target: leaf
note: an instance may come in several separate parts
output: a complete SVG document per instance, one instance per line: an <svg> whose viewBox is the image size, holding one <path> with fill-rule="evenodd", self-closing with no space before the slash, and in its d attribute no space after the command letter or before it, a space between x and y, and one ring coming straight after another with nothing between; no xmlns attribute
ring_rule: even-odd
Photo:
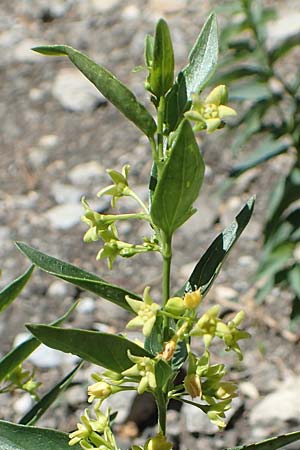
<svg viewBox="0 0 300 450"><path fill-rule="evenodd" d="M269 137L252 153L250 158L232 168L229 175L231 177L237 177L248 170L257 166L285 152L289 149L290 145L288 142L284 142L279 140L274 140Z"/></svg>
<svg viewBox="0 0 300 450"><path fill-rule="evenodd" d="M2 312L15 300L26 284L30 278L34 269L34 265L31 265L23 274L16 279L11 282L8 286L1 290L0 295L0 312Z"/></svg>
<svg viewBox="0 0 300 450"><path fill-rule="evenodd" d="M35 424L38 420L49 408L54 402L69 386L78 370L83 366L83 360L80 363L76 365L74 369L73 369L58 383L33 406L22 418L18 423L25 425L31 425Z"/></svg>
<svg viewBox="0 0 300 450"><path fill-rule="evenodd" d="M133 355L140 356L146 356L150 357L153 356L141 347L121 336L99 332L80 329L63 329L51 326L35 324L28 324L27 327L34 336L46 345L50 347L66 353L71 353L85 360L119 373L127 369L133 365L132 361L128 357L128 349Z"/></svg>
<svg viewBox="0 0 300 450"><path fill-rule="evenodd" d="M278 43L278 44L271 48L269 52L268 51L269 57L271 62L274 63L280 58L290 51L293 48L300 45L300 32L298 32L285 38Z"/></svg>
<svg viewBox="0 0 300 450"><path fill-rule="evenodd" d="M39 347L40 343L36 338L32 337L23 342L13 349L3 357L0 361L0 382L14 370L16 369L18 365L22 363L34 350ZM64 322L70 315L74 310L79 302L80 301L74 302L67 312L50 325L58 325Z"/></svg>
<svg viewBox="0 0 300 450"><path fill-rule="evenodd" d="M259 65L255 66L255 65L244 64L237 67L231 69L226 72L223 71L214 76L212 81L214 84L227 83L231 83L234 81L239 80L239 82L242 78L256 76L255 80L260 81L265 81L272 75L269 71L263 68Z"/></svg>
<svg viewBox="0 0 300 450"><path fill-rule="evenodd" d="M300 267L297 263L288 273L288 280L290 284L291 287L298 297L300 298Z"/></svg>
<svg viewBox="0 0 300 450"><path fill-rule="evenodd" d="M263 82L252 81L250 82L244 82L236 84L231 86L229 92L229 100L250 101L257 101L270 98L273 96L267 84Z"/></svg>
<svg viewBox="0 0 300 450"><path fill-rule="evenodd" d="M163 332L163 327L162 323L163 321L162 317L157 316L155 323L153 327L149 336L145 338L144 345L145 350L149 351L150 353L155 355L156 354L162 351L164 339L162 334Z"/></svg>
<svg viewBox="0 0 300 450"><path fill-rule="evenodd" d="M284 446L297 441L300 440L300 432L298 431L275 437L259 442L255 444L245 445L240 446L226 449L227 450L276 450L281 448Z"/></svg>
<svg viewBox="0 0 300 450"><path fill-rule="evenodd" d="M259 266L259 270L258 270L256 275L256 279L259 279L263 277L267 277L275 275L279 271L285 269L289 264L294 252L295 245L288 241L284 241L276 247L271 250L262 260Z"/></svg>
<svg viewBox="0 0 300 450"><path fill-rule="evenodd" d="M100 65L96 63L86 55L76 50L69 46L61 45L51 45L49 46L42 46L33 48L33 50L44 55L60 56L67 55L71 61L96 87L105 97L145 134L149 137L153 136L156 130L156 125L154 120L150 114L143 105L139 103L133 93L110 72Z"/></svg>
<svg viewBox="0 0 300 450"><path fill-rule="evenodd" d="M94 274L88 272L78 268L75 266L63 261L50 256L37 250L25 244L17 241L16 245L19 250L26 256L38 267L42 270L50 274L89 291L94 293L99 296L116 304L126 310L132 312L132 311L125 298L127 294L132 298L139 300L142 300L137 295L117 286L108 283Z"/></svg>
<svg viewBox="0 0 300 450"><path fill-rule="evenodd" d="M202 29L189 55L189 63L183 70L187 94L187 99L190 100L192 93L199 93L203 88L208 80L216 69L218 57L218 33L216 16L213 12L207 20Z"/></svg>
<svg viewBox="0 0 300 450"><path fill-rule="evenodd" d="M201 258L195 267L189 279L178 293L190 291L201 288L202 295L206 295L219 272L229 252L247 225L252 215L254 206L255 198L251 197L232 223L219 234Z"/></svg>
<svg viewBox="0 0 300 450"><path fill-rule="evenodd" d="M162 389L164 389L167 384L169 381L173 373L171 368L165 361L161 360L156 364L155 369L155 376L157 384L157 388Z"/></svg>
<svg viewBox="0 0 300 450"><path fill-rule="evenodd" d="M4 421L0 421L0 448L3 450L47 450L51 449L64 450L70 450L69 443L68 445L69 439L68 434L45 428L30 427L22 425L18 425ZM80 450L81 446L77 445L71 447L75 450Z"/></svg>
<svg viewBox="0 0 300 450"><path fill-rule="evenodd" d="M192 204L197 199L203 180L205 166L197 144L195 138L192 128L188 121L184 120L180 126L178 132L171 149L170 155L164 166L153 196L153 200L151 208L151 216L154 224L160 228L169 236L193 214Z"/></svg>
<svg viewBox="0 0 300 450"><path fill-rule="evenodd" d="M171 366L174 371L178 371L182 366L188 357L187 346L185 341L180 340L177 345L174 355L171 361Z"/></svg>
<svg viewBox="0 0 300 450"><path fill-rule="evenodd" d="M153 60L153 55L154 39L152 35L147 34L145 40L144 58L146 66L146 67L150 68L151 65Z"/></svg>
<svg viewBox="0 0 300 450"><path fill-rule="evenodd" d="M164 19L160 19L157 24L156 29L153 48L153 60L150 69L148 81L150 85L150 89L158 98L166 94L167 91L172 87L174 79L174 56L172 42L168 25Z"/></svg>

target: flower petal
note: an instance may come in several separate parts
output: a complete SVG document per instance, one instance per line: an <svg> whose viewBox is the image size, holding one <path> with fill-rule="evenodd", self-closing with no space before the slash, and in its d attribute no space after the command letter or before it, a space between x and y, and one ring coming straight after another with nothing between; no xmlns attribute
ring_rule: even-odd
<svg viewBox="0 0 300 450"><path fill-rule="evenodd" d="M218 109L219 111L219 116L221 119L225 118L229 116L236 116L237 114L237 113L234 109L224 105L220 105Z"/></svg>

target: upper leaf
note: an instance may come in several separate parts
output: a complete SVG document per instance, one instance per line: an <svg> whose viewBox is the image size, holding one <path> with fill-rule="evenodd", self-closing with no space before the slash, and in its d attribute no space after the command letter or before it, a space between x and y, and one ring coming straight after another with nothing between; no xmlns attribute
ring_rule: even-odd
<svg viewBox="0 0 300 450"><path fill-rule="evenodd" d="M207 20L202 29L190 53L188 65L183 69L188 99L191 99L191 93L199 93L203 88L205 84L215 71L218 57L218 33L216 16L213 12Z"/></svg>
<svg viewBox="0 0 300 450"><path fill-rule="evenodd" d="M184 120L180 126L177 134L171 149L170 155L164 166L153 196L153 200L151 208L151 215L153 222L169 236L193 214L192 204L197 199L203 180L205 166L197 144L195 138L192 128L188 121Z"/></svg>
<svg viewBox="0 0 300 450"><path fill-rule="evenodd" d="M89 291L94 293L131 312L132 311L125 298L127 295L134 299L141 300L141 298L135 294L119 287L108 283L94 274L88 272L78 268L75 266L45 254L23 243L19 242L15 244L19 250L26 256L38 267L42 270L48 273Z"/></svg>
<svg viewBox="0 0 300 450"><path fill-rule="evenodd" d="M14 280L0 292L0 312L4 311L17 297L24 287L28 281L34 269L34 265L31 265L23 274L16 279Z"/></svg>
<svg viewBox="0 0 300 450"><path fill-rule="evenodd" d="M148 79L150 86L150 90L158 97L162 96L172 87L174 78L174 56L172 42L168 25L164 19L160 19L157 25L155 34L153 50L153 60L150 69L150 74Z"/></svg>
<svg viewBox="0 0 300 450"><path fill-rule="evenodd" d="M69 46L61 45L51 45L49 46L42 46L33 48L34 51L46 55L59 56L64 55L68 56L71 61L96 87L99 91L131 121L144 133L148 136L153 136L156 130L156 125L154 120L150 114L143 105L139 103L133 93L109 71L100 65L96 63L86 55L76 50Z"/></svg>
<svg viewBox="0 0 300 450"><path fill-rule="evenodd" d="M229 252L242 233L249 221L253 212L255 198L251 197L247 203L239 213L233 222L219 234L201 258L195 267L189 279L180 291L180 293L191 291L201 288L202 295L206 294L210 288L219 272Z"/></svg>
<svg viewBox="0 0 300 450"><path fill-rule="evenodd" d="M67 353L71 353L78 356L83 359L110 370L120 373L132 366L132 362L128 356L128 349L132 355L140 356L146 356L151 357L152 355L136 344L120 336L99 332L91 331L80 329L63 329L51 326L35 324L29 324L27 327L33 335L46 345L50 347Z"/></svg>
<svg viewBox="0 0 300 450"><path fill-rule="evenodd" d="M276 450L281 448L284 446L296 441L300 440L300 432L298 431L275 437L259 442L255 444L245 445L232 448L224 449L227 450Z"/></svg>
<svg viewBox="0 0 300 450"><path fill-rule="evenodd" d="M67 434L50 429L25 426L23 425L18 425L4 421L0 421L0 448L4 450L47 450L51 449L64 450L70 450L69 444L69 438ZM82 448L77 444L71 448L75 450L79 450Z"/></svg>

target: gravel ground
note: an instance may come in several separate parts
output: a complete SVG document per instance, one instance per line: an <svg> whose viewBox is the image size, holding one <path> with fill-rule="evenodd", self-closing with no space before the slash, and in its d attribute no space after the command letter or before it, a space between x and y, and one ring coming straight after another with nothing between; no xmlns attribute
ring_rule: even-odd
<svg viewBox="0 0 300 450"><path fill-rule="evenodd" d="M23 241L45 252L97 273L103 278L141 293L145 285L153 285L153 294L158 298L160 286L160 258L154 254L117 261L111 273L104 262L96 262L97 244L86 245L81 241L86 228L80 221L82 210L80 199L84 194L93 206L106 210L109 206L107 202L97 203L95 193L109 181L105 172L106 168L120 169L128 161L131 165L131 181L141 196L147 196L147 179L150 168L149 147L140 133L97 93L89 83L63 58L45 58L29 51L32 46L50 43L66 43L85 52L117 74L144 102L143 82L144 72L132 73L132 68L142 64L144 33L152 32L156 21L162 15L166 17L172 31L178 67L185 65L186 56L208 13L221 2L184 0L129 0L52 0L2 0L0 7L0 66L1 88L0 108L1 144L0 173L0 251L2 274L0 285L4 286L27 267L29 263L15 250L14 241ZM182 411L169 411L170 432L181 449L221 449L300 427L300 375L299 346L290 342L280 332L288 327L289 296L274 289L264 306L254 304L251 277L255 271L259 254L262 224L270 186L289 165L289 157L281 156L264 168L253 170L239 179L238 183L223 196L219 193L232 162L229 136L224 129L210 140L205 139L200 143L207 165L206 177L202 195L197 204L199 212L176 234L172 278L174 289L182 284L208 244L218 232L231 222L250 195L257 194L257 203L254 216L228 261L208 299L208 303L221 302L229 313L237 303L248 311L248 326L253 337L245 346L245 358L242 365L226 355L233 378L240 383L240 399L234 406L227 430L220 434L203 417L184 407ZM113 306L37 271L18 300L1 317L0 325L1 341L0 353L4 355L15 341L15 335L21 340L25 322L50 322L65 311L74 298L80 297L81 305L70 320L74 327L121 330L128 317ZM39 421L39 425L59 428L68 431L74 429L80 412L86 405L85 387L92 369L86 365L60 403ZM46 390L73 366L74 360L43 349L31 359ZM18 420L30 406L32 400L26 395L0 396L0 418ZM139 416L130 406L133 399L125 397L115 399L120 412L119 423ZM125 239L131 240L150 232L141 224L125 224L121 231ZM289 17L290 23L295 20L297 2L285 2L280 16ZM150 417L148 425L137 440L144 439L151 430L151 404L143 398L142 407ZM124 448L129 444L126 429L119 424L119 438ZM124 202L124 211L130 210L130 203ZM268 3L282 7L282 1ZM286 448L299 450L299 444Z"/></svg>

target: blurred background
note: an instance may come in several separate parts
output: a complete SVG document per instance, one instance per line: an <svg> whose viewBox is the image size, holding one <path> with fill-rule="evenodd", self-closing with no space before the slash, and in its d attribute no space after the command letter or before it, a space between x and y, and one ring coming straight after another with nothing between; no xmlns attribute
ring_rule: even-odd
<svg viewBox="0 0 300 450"><path fill-rule="evenodd" d="M109 210L109 198L96 199L96 192L109 183L106 168L120 169L126 162L131 164L130 181L141 197L147 199L151 151L145 138L64 58L48 58L30 51L32 47L47 44L67 44L84 52L118 76L151 109L143 87L146 71L133 71L134 67L143 65L144 38L146 33L153 33L157 19L164 16L170 26L178 71L185 66L188 54L210 11L217 11L220 30L220 70L211 82L212 87L225 81L232 93L229 104L239 112L238 120L209 137L201 133L199 144L207 166L204 187L196 205L198 212L176 235L174 241L173 285L175 289L185 282L198 259L214 237L233 221L235 216L251 195L256 194L257 202L254 216L227 261L208 299L208 304L220 302L226 315L243 307L248 314L247 325L254 338L245 344L245 359L241 364L226 354L232 378L239 382L241 397L235 403L227 430L220 434L199 414L184 407L182 411L170 411L170 429L181 447L216 449L232 446L299 428L300 417L299 304L296 299L300 284L294 269L292 294L288 281L283 289L279 285L277 272L296 267L299 261L299 238L294 238L291 253L265 252L262 266L263 245L266 241L267 212L271 192L282 177L288 177L298 158L297 126L286 119L289 103L293 101L291 117L298 118L297 76L299 72L300 13L298 0L261 1L260 8L266 9L257 36L253 32L241 7L242 1L144 0L0 0L0 129L0 247L1 289L30 265L14 246L14 241L23 241L47 253L77 265L127 289L142 292L146 285L153 286L153 296L159 299L160 285L160 257L154 253L116 262L113 271L109 271L104 261L96 262L99 243L85 244L81 241L86 227L80 220L83 210L80 200L85 195L92 207L100 211ZM19 299L0 317L1 356L24 337L26 322L50 322L65 311L75 298L81 298L80 306L71 318L72 326L102 330L121 330L128 316L113 305L37 271ZM39 425L73 430L86 401L85 389L92 368L85 366L57 407L41 418ZM46 389L73 366L74 361L42 347L30 359ZM17 421L33 403L28 393L0 395L0 417ZM121 223L120 234L130 242L151 232L139 223ZM129 406L126 398L117 400L120 410L119 422L128 422ZM256 156L265 164L248 163L247 171L243 165L263 142L267 142ZM297 202L300 197L300 184L296 180L291 197ZM120 436L125 448L129 441L129 434L121 426ZM293 232L300 227L299 215L293 215ZM122 211L131 211L132 203L123 201ZM254 277L258 267L264 267L263 278ZM143 438L152 430L150 425L140 431ZM266 56L276 47L281 50L271 57ZM289 242L291 231L281 242ZM286 100L289 86L294 89ZM231 70L242 65L240 73ZM283 281L292 277L285 272ZM277 45L286 42L284 50ZM292 206L286 199L286 209Z"/></svg>

